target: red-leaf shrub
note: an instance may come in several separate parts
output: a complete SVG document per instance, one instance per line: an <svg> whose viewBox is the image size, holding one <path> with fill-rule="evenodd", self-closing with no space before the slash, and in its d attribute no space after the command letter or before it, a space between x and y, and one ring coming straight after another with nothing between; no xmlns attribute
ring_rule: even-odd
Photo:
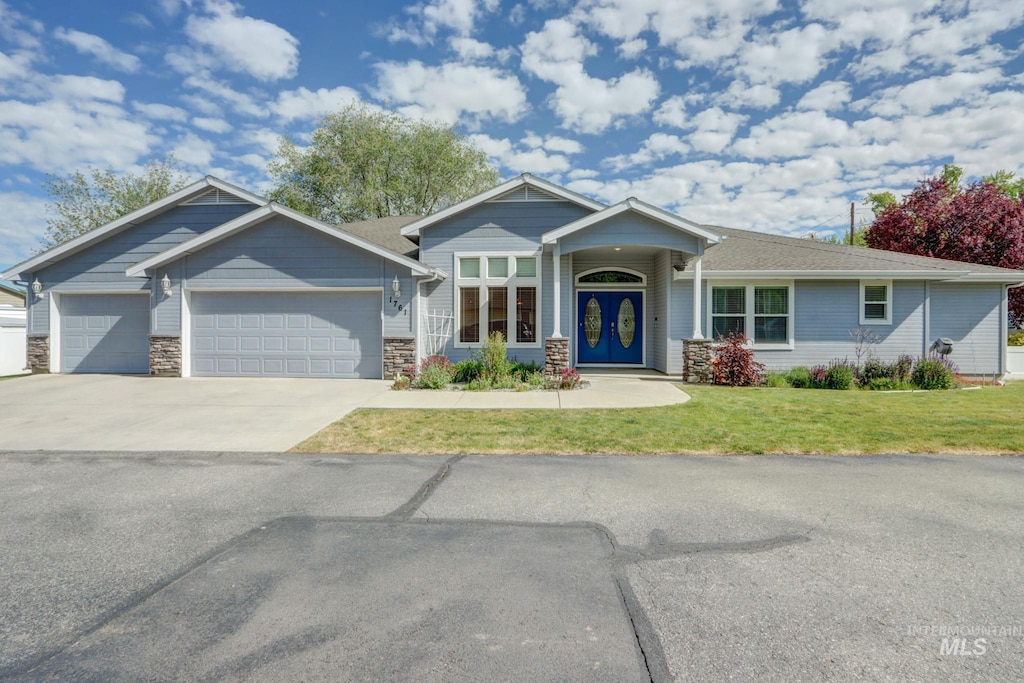
<svg viewBox="0 0 1024 683"><path fill-rule="evenodd" d="M757 386L764 383L765 365L755 360L753 350L746 345L747 339L743 334L730 333L728 338L719 336L719 343L714 346L715 357L712 362L715 383L733 386Z"/></svg>

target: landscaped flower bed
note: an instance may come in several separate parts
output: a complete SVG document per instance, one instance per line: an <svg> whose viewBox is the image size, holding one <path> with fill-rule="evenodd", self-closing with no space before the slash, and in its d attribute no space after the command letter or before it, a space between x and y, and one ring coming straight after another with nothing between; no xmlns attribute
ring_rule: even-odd
<svg viewBox="0 0 1024 683"><path fill-rule="evenodd" d="M505 337L499 332L494 332L487 339L479 352L472 358L454 364L445 356L432 356L424 359L417 368L408 368L407 373L396 378L392 388L396 390L416 389L433 390L502 391L569 390L585 387L577 370L569 369L552 378L543 375L543 368L533 362L524 363L508 358Z"/></svg>
<svg viewBox="0 0 1024 683"><path fill-rule="evenodd" d="M960 376L954 363L937 355L915 359L908 355L901 355L895 361L887 362L875 357L868 350L862 363L843 359L834 359L827 364L810 367L795 367L785 372L766 371L765 366L754 359L754 352L743 335L731 335L727 338L722 338L716 346L713 364L715 383L732 386L762 386L843 390L858 389L886 391L941 390L966 387L972 384ZM858 358L862 355L858 347Z"/></svg>

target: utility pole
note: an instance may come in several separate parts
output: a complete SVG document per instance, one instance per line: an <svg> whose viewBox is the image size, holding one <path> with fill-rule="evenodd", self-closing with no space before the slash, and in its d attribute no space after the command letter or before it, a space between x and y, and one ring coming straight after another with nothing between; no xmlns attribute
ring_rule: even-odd
<svg viewBox="0 0 1024 683"><path fill-rule="evenodd" d="M850 210L850 245L855 246L855 203L851 201Z"/></svg>

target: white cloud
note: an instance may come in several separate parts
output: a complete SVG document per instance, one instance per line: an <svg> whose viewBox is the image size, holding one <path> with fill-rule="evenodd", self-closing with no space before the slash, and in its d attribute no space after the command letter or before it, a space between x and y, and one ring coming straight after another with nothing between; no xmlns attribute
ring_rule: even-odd
<svg viewBox="0 0 1024 683"><path fill-rule="evenodd" d="M807 155L812 149L827 145L839 144L850 139L849 126L845 121L831 117L821 111L784 113L753 127L747 137L733 144L732 149L739 154L752 158L766 158L795 157Z"/></svg>
<svg viewBox="0 0 1024 683"><path fill-rule="evenodd" d="M298 39L281 27L261 19L240 15L241 7L227 0L208 0L204 4L204 14L191 16L186 20L185 32L195 42L202 46L217 58L221 66L235 72L248 74L261 81L272 81L296 76L299 60Z"/></svg>
<svg viewBox="0 0 1024 683"><path fill-rule="evenodd" d="M317 118L339 110L350 104L360 102L361 98L355 90L345 86L340 86L332 89L320 88L314 91L301 87L295 90L285 91L280 92L276 102L270 106L273 112L286 121Z"/></svg>
<svg viewBox="0 0 1024 683"><path fill-rule="evenodd" d="M854 103L855 110L861 108L870 101L869 111L880 116L895 116L907 113L918 114L926 114L941 107L968 100L975 100L991 86L1004 82L1004 77L999 69L992 68L978 73L956 72L948 75L925 78L902 85L888 88L874 95L868 100Z"/></svg>
<svg viewBox="0 0 1024 683"><path fill-rule="evenodd" d="M232 130L233 126L224 119L207 117L194 117L191 124L198 129L214 133L222 134Z"/></svg>
<svg viewBox="0 0 1024 683"><path fill-rule="evenodd" d="M687 138L695 150L712 153L721 153L732 140L738 129L749 117L732 112L726 112L718 107L712 107L701 111L692 117L690 125L696 130Z"/></svg>
<svg viewBox="0 0 1024 683"><path fill-rule="evenodd" d="M417 45L431 44L440 31L449 31L459 36L468 36L473 32L476 22L485 14L494 12L499 8L500 0L430 0L404 8L410 19L402 23L393 20L384 32L390 42L409 41Z"/></svg>
<svg viewBox="0 0 1024 683"><path fill-rule="evenodd" d="M690 146L678 136L661 133L655 133L646 139L639 150L633 153L614 156L604 160L604 164L617 172L638 166L646 166L662 160L671 155L682 155L690 150Z"/></svg>
<svg viewBox="0 0 1024 683"><path fill-rule="evenodd" d="M840 81L827 81L804 94L796 105L797 109L810 110L818 109L828 111L839 109L850 101L851 95L851 87L848 83Z"/></svg>
<svg viewBox="0 0 1024 683"><path fill-rule="evenodd" d="M171 151L174 156L184 165L204 173L210 168L216 151L215 145L209 141L201 138L192 133L187 133L177 141Z"/></svg>
<svg viewBox="0 0 1024 683"><path fill-rule="evenodd" d="M804 83L813 79L826 65L826 54L837 44L836 35L819 24L811 24L778 33L770 33L752 42L745 43L739 57L740 63L736 70L754 84Z"/></svg>
<svg viewBox="0 0 1024 683"><path fill-rule="evenodd" d="M522 65L525 70L558 86L550 99L550 104L561 120L562 127L585 133L601 133L625 117L638 115L650 109L659 94L660 86L653 73L645 69L638 69L614 78L604 80L592 77L583 70L583 59L597 53L596 46L580 34L577 26L568 20L556 19L547 21L541 31L528 33L522 48Z"/></svg>
<svg viewBox="0 0 1024 683"><path fill-rule="evenodd" d="M158 103L147 103L132 101L132 108L147 118L155 120L164 120L182 123L188 119L189 113L181 108Z"/></svg>
<svg viewBox="0 0 1024 683"><path fill-rule="evenodd" d="M564 154L553 154L525 139L516 144L505 138L498 139L482 134L470 135L471 141L494 161L515 174L530 173L549 176L569 170L572 166Z"/></svg>
<svg viewBox="0 0 1024 683"><path fill-rule="evenodd" d="M715 98L718 103L738 108L743 107L758 109L768 109L777 105L781 99L780 91L776 87L765 84L752 85L741 80L735 80L730 85L728 89Z"/></svg>
<svg viewBox="0 0 1024 683"><path fill-rule="evenodd" d="M92 56L99 62L120 71L128 73L137 73L142 67L141 61L134 55L119 50L99 36L72 29L67 29L60 27L53 32L55 38L72 46L80 53Z"/></svg>
<svg viewBox="0 0 1024 683"><path fill-rule="evenodd" d="M662 126L684 127L687 122L687 116L686 112L687 106L686 100L681 96L676 95L671 97L664 101L660 107L654 112L653 117L654 122Z"/></svg>
<svg viewBox="0 0 1024 683"><path fill-rule="evenodd" d="M474 61L485 60L498 54L494 47L488 43L482 42L472 38L463 36L453 36L448 39L448 43L451 48L459 57L462 61Z"/></svg>
<svg viewBox="0 0 1024 683"><path fill-rule="evenodd" d="M226 82L217 80L204 73L200 73L189 76L183 81L183 85L187 88L198 90L206 94L207 99L212 98L225 103L238 113L253 117L263 117L267 115L267 109L252 95L235 90ZM216 109L200 105L202 112L212 116L218 115ZM197 104L193 99L193 105Z"/></svg>
<svg viewBox="0 0 1024 683"><path fill-rule="evenodd" d="M439 66L427 66L416 60L404 63L386 62L375 65L379 79L373 93L381 99L399 106L400 111L409 116L436 119L451 123L460 121L474 125L483 120L515 122L525 113L528 107L525 89L514 74L491 67L453 63L446 63Z"/></svg>
<svg viewBox="0 0 1024 683"><path fill-rule="evenodd" d="M635 39L623 42L616 46L616 49L623 58L630 59L634 59L644 53L648 46L647 41L640 38Z"/></svg>

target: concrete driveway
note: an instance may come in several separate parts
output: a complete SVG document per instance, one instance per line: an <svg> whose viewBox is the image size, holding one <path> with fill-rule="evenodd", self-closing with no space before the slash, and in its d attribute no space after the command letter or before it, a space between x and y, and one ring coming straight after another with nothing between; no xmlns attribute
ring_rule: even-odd
<svg viewBox="0 0 1024 683"><path fill-rule="evenodd" d="M391 382L377 380L204 378L155 378L140 376L93 375L37 375L0 382L0 450L165 451L284 451L387 390Z"/></svg>

